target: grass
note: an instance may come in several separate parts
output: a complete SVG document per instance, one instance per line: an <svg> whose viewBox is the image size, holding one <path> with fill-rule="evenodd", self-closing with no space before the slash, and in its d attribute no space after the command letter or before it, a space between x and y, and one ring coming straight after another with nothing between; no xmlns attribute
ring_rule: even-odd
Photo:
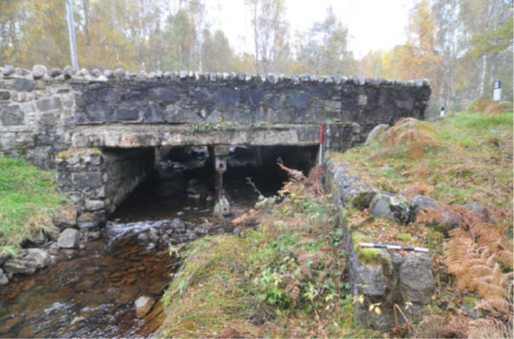
<svg viewBox="0 0 514 339"><path fill-rule="evenodd" d="M35 239L42 236L42 234L55 231L55 227L52 223L52 211L67 204L67 200L57 192L55 181L55 172L43 171L31 165L20 159L0 158L0 253L5 252L15 255L22 242L28 239Z"/></svg>
<svg viewBox="0 0 514 339"><path fill-rule="evenodd" d="M287 184L281 194L283 201L279 202L273 198L259 204L263 209L250 213L260 225L254 229L246 228L243 237L220 235L195 241L179 252L184 261L182 266L163 298L167 315L157 335L164 337L359 337L377 336L376 332L358 328L352 317L353 311L349 283L342 277L345 261L342 245L342 234L336 226L336 216L329 198L305 179Z"/></svg>
<svg viewBox="0 0 514 339"><path fill-rule="evenodd" d="M445 119L433 123L435 144L421 145L423 153L421 157L409 157L409 146L403 144L390 146L377 143L352 149L339 157L347 163L352 173L361 177L378 189L402 194L409 187L418 183L433 186L432 198L448 204L463 204L475 201L494 210L511 211L513 183L512 174L512 147L513 117L512 113L499 113L492 116L485 116L479 113L462 113L449 114Z"/></svg>

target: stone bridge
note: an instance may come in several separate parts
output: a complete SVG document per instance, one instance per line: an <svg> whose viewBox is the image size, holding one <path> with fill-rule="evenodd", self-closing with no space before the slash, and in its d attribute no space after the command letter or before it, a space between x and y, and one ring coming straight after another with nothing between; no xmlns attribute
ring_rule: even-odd
<svg viewBox="0 0 514 339"><path fill-rule="evenodd" d="M287 76L270 74L266 76L230 73L166 72L130 73L122 69L100 72L99 70L74 72L69 68L47 70L43 65L35 65L32 71L8 66L0 69L0 156L23 156L38 166L58 170L57 178L60 189L73 199L80 213L91 212L103 221L153 169L155 148L174 146L221 146L221 150L226 146L310 146L319 144L320 122L326 125L324 144L326 150L343 150L363 140L373 127L381 123L392 124L402 117L423 118L430 94L428 81L415 80L403 82L396 80L350 78L335 76Z"/></svg>

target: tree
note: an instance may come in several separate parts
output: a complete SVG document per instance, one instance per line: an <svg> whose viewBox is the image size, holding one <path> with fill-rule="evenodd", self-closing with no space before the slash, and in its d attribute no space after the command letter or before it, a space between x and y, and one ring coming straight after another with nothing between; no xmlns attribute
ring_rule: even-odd
<svg viewBox="0 0 514 339"><path fill-rule="evenodd" d="M227 72L232 70L234 55L229 43L228 39L222 31L218 30L212 35L209 30L204 30L203 38L202 53L204 71L211 72Z"/></svg>
<svg viewBox="0 0 514 339"><path fill-rule="evenodd" d="M324 75L333 74L339 74L356 75L357 71L357 63L354 59L352 54L348 49L348 31L337 18L331 6L327 8L327 16L323 22L315 23L309 31L302 34L298 34L297 45L298 54L297 59L300 65L303 65L305 72L313 74L320 74Z"/></svg>
<svg viewBox="0 0 514 339"><path fill-rule="evenodd" d="M278 72L283 71L286 67L290 51L288 41L288 24L285 20L285 0L247 0L247 5L250 6L252 13L252 22L254 34L255 58L255 70L258 74L261 66L265 74L269 72Z"/></svg>

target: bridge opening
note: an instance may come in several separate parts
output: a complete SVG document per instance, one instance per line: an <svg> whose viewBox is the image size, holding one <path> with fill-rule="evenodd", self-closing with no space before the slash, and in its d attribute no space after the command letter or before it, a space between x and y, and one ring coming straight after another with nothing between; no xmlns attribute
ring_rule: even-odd
<svg viewBox="0 0 514 339"><path fill-rule="evenodd" d="M219 198L220 178L215 147L186 147L161 147L153 149L155 153L152 173L134 189L132 193L110 214L109 219L124 223L130 222L179 218L186 221L199 222L218 219L212 215ZM276 161L281 161L285 166L299 170L307 174L312 167L316 165L318 146L231 146L224 158L222 176L222 186L224 193L230 204L230 212L229 220L242 214L254 206L260 194L267 197L275 195L288 178L287 173L279 168Z"/></svg>

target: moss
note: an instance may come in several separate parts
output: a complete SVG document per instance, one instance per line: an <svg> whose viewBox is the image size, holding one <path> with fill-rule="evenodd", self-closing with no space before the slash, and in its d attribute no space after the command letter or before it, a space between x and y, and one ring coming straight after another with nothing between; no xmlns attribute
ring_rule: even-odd
<svg viewBox="0 0 514 339"><path fill-rule="evenodd" d="M391 275L393 266L391 258L388 254L383 252L382 249L372 248L367 248L359 246L359 243L363 242L367 242L366 235L359 232L354 232L352 235L354 249L360 262L363 264L374 265L381 265L385 275Z"/></svg>
<svg viewBox="0 0 514 339"><path fill-rule="evenodd" d="M96 148L81 148L79 149L75 148L71 148L71 149L61 152L57 155L58 160L59 159L65 160L67 159L75 156L94 155L100 156L102 154L100 150Z"/></svg>
<svg viewBox="0 0 514 339"><path fill-rule="evenodd" d="M405 233L400 233L397 235L397 239L400 241L409 242L415 242L415 240L412 236L412 235Z"/></svg>
<svg viewBox="0 0 514 339"><path fill-rule="evenodd" d="M464 298L464 305L469 309L473 309L475 306L475 298L472 297L472 296L468 296Z"/></svg>

